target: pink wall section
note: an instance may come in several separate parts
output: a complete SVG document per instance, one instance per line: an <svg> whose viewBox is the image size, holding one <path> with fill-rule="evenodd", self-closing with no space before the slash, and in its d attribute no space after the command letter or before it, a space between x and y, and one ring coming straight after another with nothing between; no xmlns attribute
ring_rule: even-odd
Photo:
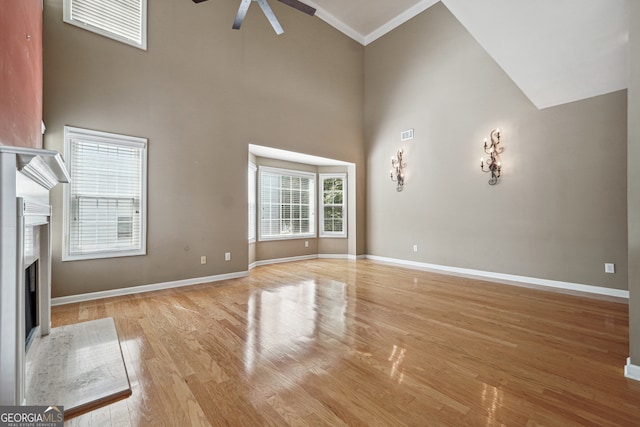
<svg viewBox="0 0 640 427"><path fill-rule="evenodd" d="M42 148L41 122L42 118L42 0L0 0L0 144L25 147Z"/></svg>

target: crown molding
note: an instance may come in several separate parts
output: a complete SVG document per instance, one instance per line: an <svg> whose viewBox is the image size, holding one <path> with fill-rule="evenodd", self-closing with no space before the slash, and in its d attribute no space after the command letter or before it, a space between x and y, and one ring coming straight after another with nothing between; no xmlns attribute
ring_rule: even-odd
<svg viewBox="0 0 640 427"><path fill-rule="evenodd" d="M312 1L306 1L305 3L315 8L316 12L315 16L319 18L341 32L364 46L372 42L386 34L422 12L435 4L441 0L423 0L418 3L404 12L389 21L367 35L363 35L331 14L320 7Z"/></svg>
<svg viewBox="0 0 640 427"><path fill-rule="evenodd" d="M424 11L440 1L441 0L423 0L418 3L404 12L392 19L364 37L364 44L365 46L376 40Z"/></svg>
<svg viewBox="0 0 640 427"><path fill-rule="evenodd" d="M324 21L336 29L359 43L363 45L365 44L365 36L361 34L337 18L320 7L312 1L306 1L305 3L312 7L316 8L316 12L315 16Z"/></svg>

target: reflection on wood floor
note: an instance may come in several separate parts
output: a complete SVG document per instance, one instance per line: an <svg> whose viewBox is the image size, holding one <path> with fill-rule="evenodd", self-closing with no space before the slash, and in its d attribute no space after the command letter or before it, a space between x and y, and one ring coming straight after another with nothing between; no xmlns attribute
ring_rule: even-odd
<svg viewBox="0 0 640 427"><path fill-rule="evenodd" d="M220 425L243 426L279 425L422 426L441 425L506 426L640 426L640 383L623 378L623 370L628 354L628 305L400 268L370 261L318 260L258 267L246 278L210 284L53 307L53 326L106 317L115 318L133 393L131 397L70 420L67 425L119 426L161 426Z"/></svg>

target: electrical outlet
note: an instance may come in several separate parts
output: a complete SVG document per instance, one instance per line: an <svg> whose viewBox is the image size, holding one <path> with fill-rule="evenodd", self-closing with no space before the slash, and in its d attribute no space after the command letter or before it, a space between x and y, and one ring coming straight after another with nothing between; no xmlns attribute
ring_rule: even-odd
<svg viewBox="0 0 640 427"><path fill-rule="evenodd" d="M413 247L413 252L418 252L418 245L414 244Z"/></svg>
<svg viewBox="0 0 640 427"><path fill-rule="evenodd" d="M305 244L305 248L308 248L309 247L309 243L310 242L306 241L303 243Z"/></svg>
<svg viewBox="0 0 640 427"><path fill-rule="evenodd" d="M206 264L207 262L207 257L205 256L201 256L200 260L201 264Z"/></svg>
<svg viewBox="0 0 640 427"><path fill-rule="evenodd" d="M605 273L614 274L615 272L615 264L613 263L605 263Z"/></svg>
<svg viewBox="0 0 640 427"><path fill-rule="evenodd" d="M230 252L226 252L225 255L225 261L230 261L231 259L231 254Z"/></svg>

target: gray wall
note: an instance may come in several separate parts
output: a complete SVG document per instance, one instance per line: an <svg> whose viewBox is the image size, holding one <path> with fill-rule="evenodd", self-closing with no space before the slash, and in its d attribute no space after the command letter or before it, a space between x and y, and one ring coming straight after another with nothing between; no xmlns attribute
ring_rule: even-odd
<svg viewBox="0 0 640 427"><path fill-rule="evenodd" d="M149 138L148 232L146 256L87 261L61 262L61 214L54 219L53 297L245 271L249 261L246 202L248 143L252 143L346 161L358 165L359 181L365 183L363 104L363 47L316 18L311 18L277 2L271 5L285 29L285 34L277 37L259 9L253 5L240 32L230 29L237 7L237 2L211 1L196 5L192 1L149 0L148 51L142 51L94 34L62 22L62 0L45 0L44 23L44 120L46 124L45 147L63 151L63 125L68 125ZM359 209L357 252L364 253L364 192L357 197ZM62 212L62 190L57 188L53 196L54 212ZM230 263L223 260L226 251L233 253ZM200 265L200 255L208 256L208 264Z"/></svg>
<svg viewBox="0 0 640 427"><path fill-rule="evenodd" d="M365 48L365 135L367 143L367 222L368 254L414 261L621 289L627 289L626 169L627 107L626 90L545 110L537 110L509 78L475 41L441 2ZM497 186L489 186L479 166L483 140L497 126L503 131L503 177ZM404 148L407 166L405 190L398 193L389 178L390 158L400 146ZM415 127L415 140L400 143L400 131ZM617 271L614 275L604 273L604 262L615 262ZM413 244L418 244L419 252L413 252Z"/></svg>
<svg viewBox="0 0 640 427"><path fill-rule="evenodd" d="M630 74L628 112L629 123L628 148L628 208L629 230L628 240L629 248L629 262L630 320L629 324L630 330L630 349L631 361L635 366L640 366L640 3L636 1L629 2L630 10L630 28L629 49L631 70Z"/></svg>
<svg viewBox="0 0 640 427"><path fill-rule="evenodd" d="M638 288L640 272L628 270L626 215L626 91L538 111L440 3L365 48L315 18L310 18L276 2L272 7L287 31L278 38L258 9L252 7L241 31L229 30L238 4L211 1L196 5L189 1L155 0L149 3L149 50L144 52L62 23L62 0L45 0L44 43L46 147L63 151L62 131L64 124L149 138L148 256L95 261L61 262L61 214L54 221L53 295L60 296L246 270L249 261L307 254L295 240L257 252L246 243L246 178L247 144L252 143L352 162L358 180L348 182L351 197L349 233L358 237L346 243L315 244L310 253L370 254L423 262L627 289L627 271ZM481 142L495 126L503 129L503 181L492 188L479 170ZM408 162L406 191L398 193L388 177L389 159L402 145ZM417 139L401 145L399 132L414 127ZM630 124L629 148L638 147L637 125ZM62 212L62 190L54 190L54 211ZM616 262L617 274L604 275L603 262ZM629 236L635 236L636 267L640 240L631 220ZM639 172L630 167L629 182L640 182ZM628 209L637 219L640 202ZM232 251L232 262L222 261L226 251ZM208 255L208 265L200 266L200 255ZM630 258L633 254L633 238L629 239Z"/></svg>

